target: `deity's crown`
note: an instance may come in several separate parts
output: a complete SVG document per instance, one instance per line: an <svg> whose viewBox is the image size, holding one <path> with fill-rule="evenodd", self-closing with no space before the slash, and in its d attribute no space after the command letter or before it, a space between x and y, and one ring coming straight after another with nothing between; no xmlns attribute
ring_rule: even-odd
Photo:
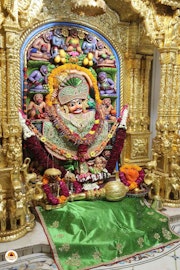
<svg viewBox="0 0 180 270"><path fill-rule="evenodd" d="M89 91L89 86L85 78L82 76L78 74L70 74L70 75L66 77L60 85L59 90L59 92L58 96L60 104L63 105L75 99L87 99Z"/></svg>

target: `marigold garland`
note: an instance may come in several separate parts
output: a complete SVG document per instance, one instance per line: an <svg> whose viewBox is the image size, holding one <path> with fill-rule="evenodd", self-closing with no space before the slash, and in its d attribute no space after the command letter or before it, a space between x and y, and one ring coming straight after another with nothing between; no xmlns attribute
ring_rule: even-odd
<svg viewBox="0 0 180 270"><path fill-rule="evenodd" d="M137 165L135 164L124 164L120 169L119 175L121 180L123 183L124 184L129 187L129 190L134 190L134 189L139 187L140 185L144 180L145 173L143 169Z"/></svg>
<svg viewBox="0 0 180 270"><path fill-rule="evenodd" d="M68 70L75 70L84 72L90 77L93 87L95 94L95 99L98 104L101 104L101 101L96 79L91 72L91 71L86 68L80 66L76 64L67 63L52 70L52 71L48 78L49 92L49 93L46 97L46 103L48 106L52 106L53 102L53 93L55 89L58 85L58 76L61 75L63 76L63 72L65 77L68 73Z"/></svg>
<svg viewBox="0 0 180 270"><path fill-rule="evenodd" d="M40 159L41 163L45 164L48 159L48 155L46 154L45 156L45 152L43 148L40 143L41 142L52 151L59 155L63 156L67 159L70 159L79 160L78 156L66 151L65 150L60 148L56 144L52 143L38 131L36 127L32 124L30 120L26 120L26 123L30 130L34 132L35 134L36 135L31 137L26 140L27 147L29 145L28 149L32 150L32 153L36 159ZM91 158L97 156L98 153L103 151L103 150L109 141L114 135L118 126L118 121L115 121L105 140L94 150L96 151L91 151L88 155L88 153L84 154L84 159L86 160ZM118 129L120 134L119 136L118 136L116 141L118 141L120 135L120 140L122 140L122 143L120 143L120 151L122 150L123 144L125 138L123 137L125 136L120 133L126 133L126 131L121 129ZM109 168L108 169L109 173L112 169L112 172L116 164L114 162L110 162L109 166L112 168L109 172ZM35 138L32 137L38 137L36 138L40 139L35 141L36 145L38 142L38 149L37 147L34 143ZM116 143L112 148L117 150L116 145ZM113 153L116 153L116 156L119 152L113 150ZM31 138L33 138L33 142L31 144ZM115 156L114 160L117 161L116 157ZM47 166L42 166L45 167Z"/></svg>

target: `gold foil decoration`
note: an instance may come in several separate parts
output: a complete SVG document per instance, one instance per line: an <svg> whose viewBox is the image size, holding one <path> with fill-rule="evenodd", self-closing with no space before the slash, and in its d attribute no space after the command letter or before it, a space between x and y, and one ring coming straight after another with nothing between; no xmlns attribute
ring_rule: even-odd
<svg viewBox="0 0 180 270"><path fill-rule="evenodd" d="M72 12L76 13L80 15L91 16L95 16L104 14L106 11L106 2L105 4L104 0L72 0L71 3L72 3L72 7L71 8Z"/></svg>

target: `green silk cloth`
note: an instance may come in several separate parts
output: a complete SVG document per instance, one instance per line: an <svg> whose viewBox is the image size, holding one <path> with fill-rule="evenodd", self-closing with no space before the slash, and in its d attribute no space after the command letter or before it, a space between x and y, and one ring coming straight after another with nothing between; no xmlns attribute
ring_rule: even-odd
<svg viewBox="0 0 180 270"><path fill-rule="evenodd" d="M97 201L82 201L68 202L64 207L51 210L45 210L41 207L37 207L37 211L50 243L54 255L55 261L59 269L68 270L77 270L88 269L102 265L106 265L116 263L134 255L160 247L162 247L179 240L178 236L170 230L168 217L158 212L147 206L142 198L132 198L126 197L119 202Z"/></svg>

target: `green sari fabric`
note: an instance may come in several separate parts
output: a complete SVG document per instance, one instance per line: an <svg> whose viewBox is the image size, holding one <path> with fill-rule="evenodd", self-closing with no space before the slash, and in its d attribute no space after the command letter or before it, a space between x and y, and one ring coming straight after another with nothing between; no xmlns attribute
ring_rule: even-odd
<svg viewBox="0 0 180 270"><path fill-rule="evenodd" d="M178 241L179 237L172 232L169 227L168 217L148 207L142 198L132 198L126 197L118 202L96 201L84 201L68 202L64 207L51 210L45 210L37 206L37 211L50 243L58 269L69 270L73 270L88 269L102 265L112 264L134 255L163 246Z"/></svg>

